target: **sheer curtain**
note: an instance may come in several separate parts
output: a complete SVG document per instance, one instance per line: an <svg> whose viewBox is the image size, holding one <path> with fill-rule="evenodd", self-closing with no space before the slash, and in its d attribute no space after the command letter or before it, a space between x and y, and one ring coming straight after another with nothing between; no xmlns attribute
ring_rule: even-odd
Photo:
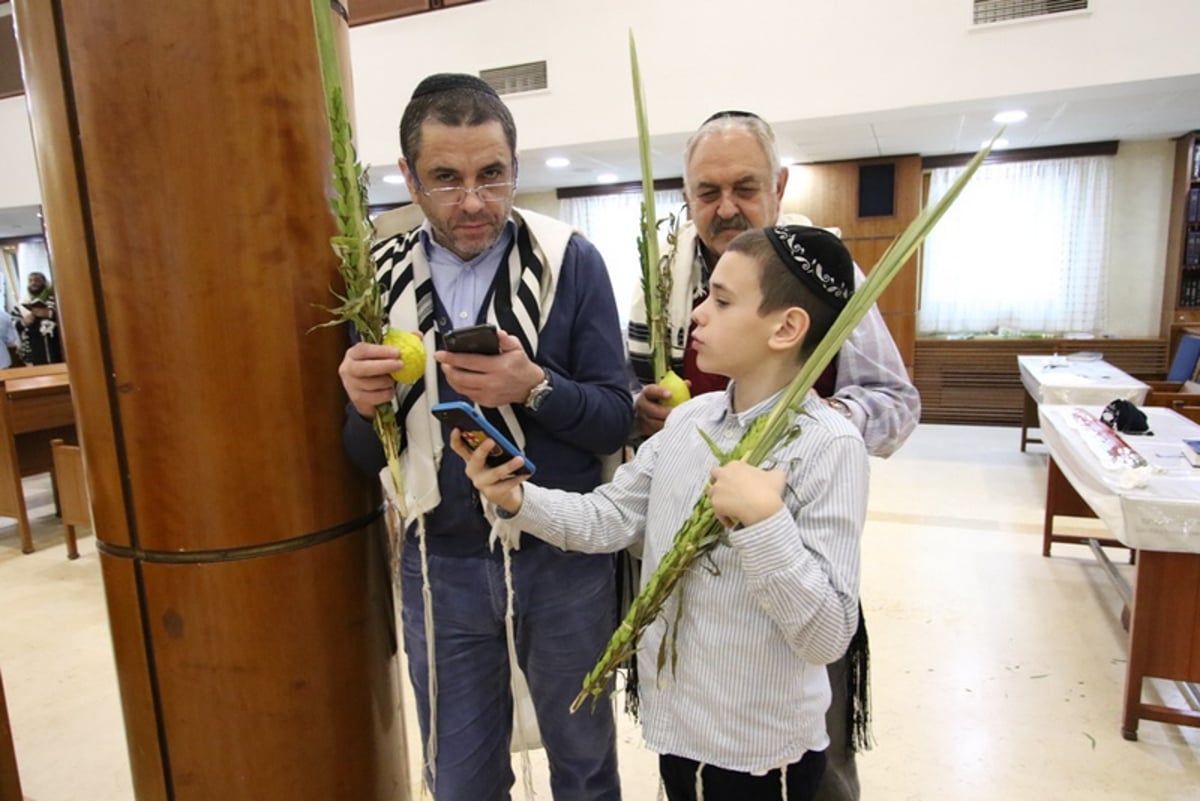
<svg viewBox="0 0 1200 801"><path fill-rule="evenodd" d="M1111 158L1087 157L983 165L924 244L919 332L923 334L974 333L993 331L1080 332L1101 333L1107 325L1106 293L1107 241L1111 200ZM960 167L931 170L930 203L943 195L962 171Z"/></svg>
<svg viewBox="0 0 1200 801"><path fill-rule="evenodd" d="M627 324L629 311L636 293L640 291L640 267L637 247L640 219L642 195L639 191L565 199L560 200L560 219L582 231L601 253L608 268L623 329ZM682 192L677 190L662 190L654 193L657 216L661 219L672 213L680 214L684 201Z"/></svg>

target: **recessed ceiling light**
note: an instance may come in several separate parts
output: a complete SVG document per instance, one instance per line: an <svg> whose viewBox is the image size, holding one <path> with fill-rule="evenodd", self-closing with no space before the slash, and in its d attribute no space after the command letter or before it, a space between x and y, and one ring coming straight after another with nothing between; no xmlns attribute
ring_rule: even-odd
<svg viewBox="0 0 1200 801"><path fill-rule="evenodd" d="M1007 148L1009 145L1009 140L1002 138L998 138L992 145L992 150ZM990 140L985 140L981 143L981 147L991 144Z"/></svg>
<svg viewBox="0 0 1200 801"><path fill-rule="evenodd" d="M1020 122L1028 118L1028 114L1022 110L1010 110L997 113L993 118L993 122L1001 124L1006 124Z"/></svg>
<svg viewBox="0 0 1200 801"><path fill-rule="evenodd" d="M555 156L546 159L545 163L547 167L554 168L562 168L570 165L570 161L567 157Z"/></svg>
<svg viewBox="0 0 1200 801"><path fill-rule="evenodd" d="M598 183L613 183L618 180L618 176L614 173L602 173L597 175L596 179Z"/></svg>
<svg viewBox="0 0 1200 801"><path fill-rule="evenodd" d="M402 175L397 173L389 173L382 178L382 182L389 184L404 184L404 179Z"/></svg>

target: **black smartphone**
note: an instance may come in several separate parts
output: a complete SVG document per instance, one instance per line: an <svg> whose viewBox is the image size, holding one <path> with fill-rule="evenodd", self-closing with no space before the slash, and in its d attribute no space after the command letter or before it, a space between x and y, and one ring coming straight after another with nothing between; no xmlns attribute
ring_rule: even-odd
<svg viewBox="0 0 1200 801"><path fill-rule="evenodd" d="M502 434L471 405L460 401L437 403L432 408L432 413L448 427L459 429L463 438L472 449L477 448L486 438L494 440L495 447L486 459L487 465L494 467L504 464L519 455L524 461L523 465L516 470L516 474L533 474L537 467L506 437Z"/></svg>
<svg viewBox="0 0 1200 801"><path fill-rule="evenodd" d="M469 353L485 355L497 355L500 351L499 339L496 327L490 324L484 324L455 329L445 333L443 337L445 349L451 352L460 353Z"/></svg>

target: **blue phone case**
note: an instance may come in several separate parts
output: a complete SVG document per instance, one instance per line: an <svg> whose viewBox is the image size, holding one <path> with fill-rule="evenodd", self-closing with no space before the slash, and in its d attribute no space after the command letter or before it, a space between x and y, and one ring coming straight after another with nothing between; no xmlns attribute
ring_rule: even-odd
<svg viewBox="0 0 1200 801"><path fill-rule="evenodd" d="M469 404L459 401L437 403L432 408L432 413L450 428L458 428L473 449L479 442L472 443L468 435L474 432L479 432L496 443L498 449L487 456L487 464L493 467L501 465L518 456L523 457L524 463L516 472L520 474L533 474L536 468L532 461Z"/></svg>

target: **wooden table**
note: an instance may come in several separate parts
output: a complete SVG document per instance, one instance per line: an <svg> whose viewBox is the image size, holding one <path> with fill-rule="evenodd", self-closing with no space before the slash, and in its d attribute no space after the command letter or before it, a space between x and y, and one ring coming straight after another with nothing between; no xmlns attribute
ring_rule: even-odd
<svg viewBox="0 0 1200 801"><path fill-rule="evenodd" d="M1135 589L1122 592L1130 611L1129 646L1122 728L1124 738L1136 741L1139 720L1143 719L1200 727L1200 714L1189 708L1143 703L1142 698L1143 679L1153 677L1182 682L1200 682L1200 468L1194 468L1182 457L1181 439L1200 438L1200 426L1167 408L1145 407L1153 436L1124 436L1125 441L1152 466L1133 472L1105 465L1072 420L1073 406L1041 406L1038 417L1052 461L1047 497L1047 520L1054 514L1074 514L1080 511L1053 497L1055 470L1078 500L1110 529L1117 543L1137 550ZM1095 540L1088 543L1120 588L1122 582L1099 547L1105 541ZM1085 411L1098 417L1102 407L1085 407ZM1048 555L1048 543L1044 539L1043 552Z"/></svg>
<svg viewBox="0 0 1200 801"><path fill-rule="evenodd" d="M1017 360L1022 383L1026 391L1022 417L1020 451L1025 452L1028 443L1042 443L1042 439L1029 438L1028 429L1038 426L1038 406L1043 404L1054 405L1098 405L1102 407L1117 399L1128 400L1138 405L1143 404L1150 386L1103 360L1080 360L1077 353L1066 356L1018 355Z"/></svg>
<svg viewBox="0 0 1200 801"><path fill-rule="evenodd" d="M73 411L66 365L62 363L0 370L0 447L0 515L17 518L23 553L31 553L34 549L22 485L22 477L50 472L52 464L50 440L57 438L70 442L76 441Z"/></svg>

